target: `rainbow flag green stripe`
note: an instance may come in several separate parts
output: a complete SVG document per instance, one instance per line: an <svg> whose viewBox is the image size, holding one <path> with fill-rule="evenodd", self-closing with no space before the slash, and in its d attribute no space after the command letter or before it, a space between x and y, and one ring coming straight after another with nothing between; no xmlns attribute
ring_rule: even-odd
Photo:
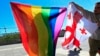
<svg viewBox="0 0 100 56"><path fill-rule="evenodd" d="M34 6L22 4L11 2L11 5L14 17L21 35L21 38L23 45L29 56L55 56L55 49L59 33L60 30L62 26L64 18L66 14L66 8L54 7L44 7Z"/></svg>
<svg viewBox="0 0 100 56"><path fill-rule="evenodd" d="M48 8L47 10L47 7L41 7L45 9L42 9L42 17L46 26L48 30L48 52L47 56L53 56L53 45L52 34L51 30L52 30L50 27L48 22L50 17L50 10L52 9Z"/></svg>

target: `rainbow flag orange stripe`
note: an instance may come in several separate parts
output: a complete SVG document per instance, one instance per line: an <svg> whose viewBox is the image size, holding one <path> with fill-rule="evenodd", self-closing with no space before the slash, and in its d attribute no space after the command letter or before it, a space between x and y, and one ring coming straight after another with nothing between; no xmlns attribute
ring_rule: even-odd
<svg viewBox="0 0 100 56"><path fill-rule="evenodd" d="M61 29L64 19L64 18L66 14L66 8L52 7L46 7L34 6L28 5L17 3L11 2L11 6L15 20L17 24L18 28L20 32L23 45L29 56L55 56L55 49L59 33L59 32Z"/></svg>

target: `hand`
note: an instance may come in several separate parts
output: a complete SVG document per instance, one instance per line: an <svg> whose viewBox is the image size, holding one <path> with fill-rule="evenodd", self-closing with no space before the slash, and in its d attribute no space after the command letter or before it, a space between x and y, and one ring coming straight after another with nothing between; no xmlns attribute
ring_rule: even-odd
<svg viewBox="0 0 100 56"><path fill-rule="evenodd" d="M99 28L100 26L100 22L96 24L98 25Z"/></svg>

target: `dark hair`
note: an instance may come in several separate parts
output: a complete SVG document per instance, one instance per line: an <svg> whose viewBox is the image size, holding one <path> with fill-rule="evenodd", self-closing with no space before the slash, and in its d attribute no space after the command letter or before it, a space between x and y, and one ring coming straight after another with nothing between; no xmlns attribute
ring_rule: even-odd
<svg viewBox="0 0 100 56"><path fill-rule="evenodd" d="M100 4L100 2L97 2L96 5Z"/></svg>

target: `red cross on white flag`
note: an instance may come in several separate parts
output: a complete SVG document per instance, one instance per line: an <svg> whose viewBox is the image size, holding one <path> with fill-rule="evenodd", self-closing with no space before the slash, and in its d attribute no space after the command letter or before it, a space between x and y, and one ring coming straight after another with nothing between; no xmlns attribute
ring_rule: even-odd
<svg viewBox="0 0 100 56"><path fill-rule="evenodd" d="M84 41L90 37L93 32L97 29L97 25L94 23L93 23L85 18L80 12L73 4L69 4L68 8L66 9L68 9L67 12L67 18L66 31L64 36L64 40L62 44L62 47L66 49L70 49L74 47L78 48L80 45L80 43ZM96 27L92 29L91 27Z"/></svg>

